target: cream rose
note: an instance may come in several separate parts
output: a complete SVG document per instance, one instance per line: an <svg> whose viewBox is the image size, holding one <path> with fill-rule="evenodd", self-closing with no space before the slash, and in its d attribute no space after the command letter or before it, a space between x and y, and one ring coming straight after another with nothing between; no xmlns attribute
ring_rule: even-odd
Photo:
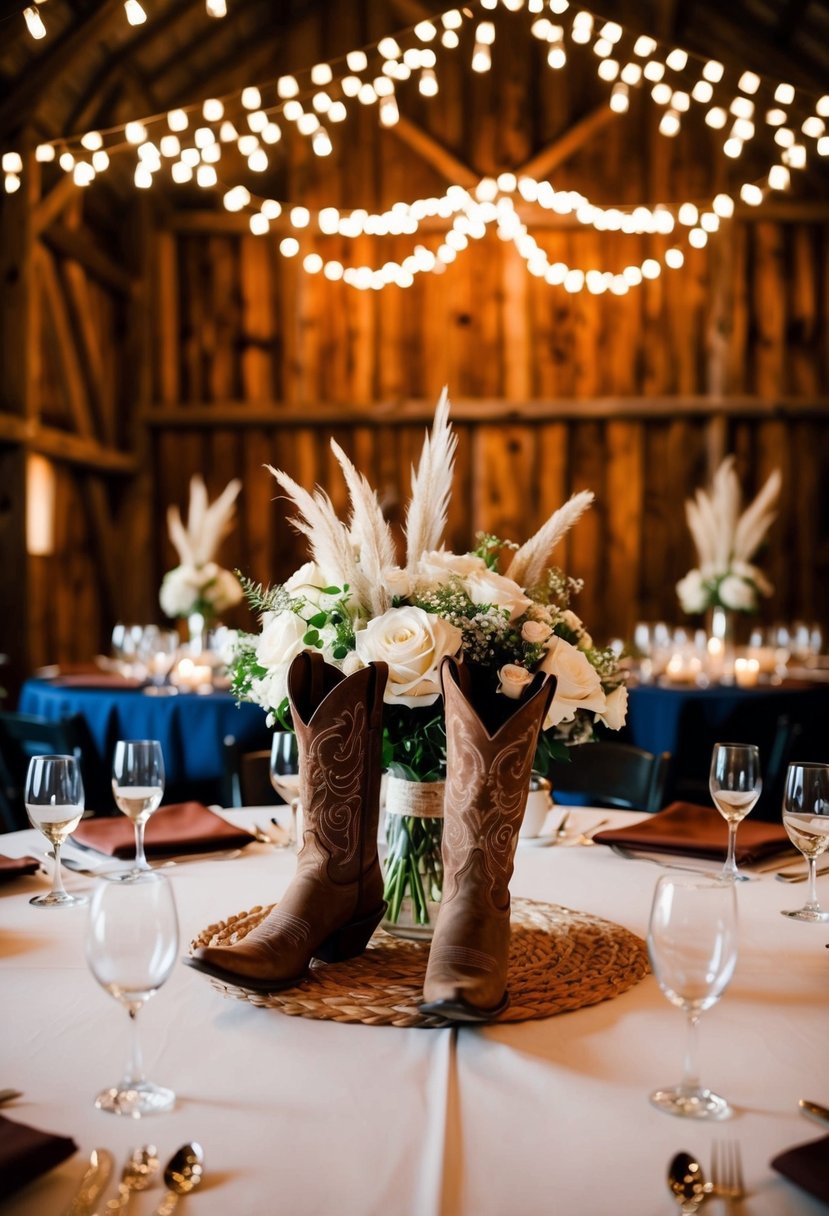
<svg viewBox="0 0 829 1216"><path fill-rule="evenodd" d="M436 550L423 553L417 564L418 579L429 582L446 580L447 576L454 576L464 578L471 574L487 570L486 564L480 556L473 554L457 554L444 550Z"/></svg>
<svg viewBox="0 0 829 1216"><path fill-rule="evenodd" d="M727 575L719 585L718 592L720 599L725 607L733 610L750 611L756 607L756 592L752 584L737 576Z"/></svg>
<svg viewBox="0 0 829 1216"><path fill-rule="evenodd" d="M490 605L508 612L510 620L514 620L525 612L532 605L532 601L524 593L520 586L512 580L484 567L483 570L474 572L464 577L464 586L472 602L479 605Z"/></svg>
<svg viewBox="0 0 829 1216"><path fill-rule="evenodd" d="M563 639L554 636L540 669L555 676L557 680L556 691L544 724L544 729L554 726L573 717L578 708L602 714L606 708L606 699L598 674L581 651Z"/></svg>
<svg viewBox="0 0 829 1216"><path fill-rule="evenodd" d="M603 713L597 715L597 719L612 730L618 730L623 726L626 719L628 700L628 694L627 689L624 685L620 685L606 696L606 707Z"/></svg>
<svg viewBox="0 0 829 1216"><path fill-rule="evenodd" d="M499 691L511 699L520 699L524 690L528 684L532 682L533 676L527 669L515 664L505 664L499 671Z"/></svg>
<svg viewBox="0 0 829 1216"><path fill-rule="evenodd" d="M287 667L296 655L306 648L302 640L308 628L307 623L295 613L288 611L266 615L262 633L257 642L255 650L257 661L261 666L269 670L282 667Z"/></svg>
<svg viewBox="0 0 829 1216"><path fill-rule="evenodd" d="M356 651L363 662L385 661L390 669L384 700L388 703L415 707L432 705L440 693L439 666L444 656L456 654L461 645L462 635L459 629L439 616L428 613L417 607L407 606L392 609L368 622L367 626L356 635Z"/></svg>
<svg viewBox="0 0 829 1216"><path fill-rule="evenodd" d="M398 567L383 570L383 581L390 595L402 599L408 597L412 591L412 579L407 571Z"/></svg>
<svg viewBox="0 0 829 1216"><path fill-rule="evenodd" d="M690 614L698 613L704 611L708 605L708 593L702 573L699 569L693 568L675 586L682 610Z"/></svg>
<svg viewBox="0 0 829 1216"><path fill-rule="evenodd" d="M550 626L542 621L528 620L522 625L521 636L524 641L532 645L541 645L545 643L552 634L552 630Z"/></svg>

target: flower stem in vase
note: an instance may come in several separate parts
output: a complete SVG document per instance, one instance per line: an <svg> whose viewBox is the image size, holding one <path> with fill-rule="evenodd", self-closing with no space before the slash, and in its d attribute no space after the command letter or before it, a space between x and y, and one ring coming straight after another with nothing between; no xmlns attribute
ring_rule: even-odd
<svg viewBox="0 0 829 1216"><path fill-rule="evenodd" d="M432 934L442 892L443 872L441 847L443 823L442 812L443 782L418 783L390 777L386 809L386 833L388 849L385 864L385 881L384 896L388 906L383 926L388 932L404 937L429 938Z"/></svg>

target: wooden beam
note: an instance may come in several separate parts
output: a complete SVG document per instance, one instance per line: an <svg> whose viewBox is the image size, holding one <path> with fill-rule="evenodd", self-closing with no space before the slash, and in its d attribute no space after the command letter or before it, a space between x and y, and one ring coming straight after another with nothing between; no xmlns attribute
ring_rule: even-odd
<svg viewBox="0 0 829 1216"><path fill-rule="evenodd" d="M680 415L705 417L718 414L750 417L789 416L818 417L829 416L829 397L808 398L701 397L628 398L599 398L513 401L503 399L453 400L452 411L456 422L505 422L544 423L566 419L669 418ZM271 404L252 406L243 402L218 402L214 405L183 405L173 408L157 405L142 412L141 419L149 427L155 429L208 429L214 427L264 427L343 426L344 417L342 404L310 403L301 407L276 401ZM435 413L432 401L408 400L350 405L346 424L365 426L408 426L414 423L429 423Z"/></svg>
<svg viewBox="0 0 829 1216"><path fill-rule="evenodd" d="M481 176L477 173L434 137L410 120L401 115L397 123L389 131L427 162L447 181L470 188L476 186Z"/></svg>
<svg viewBox="0 0 829 1216"><path fill-rule="evenodd" d="M515 174L539 178L545 178L557 167L566 161L579 150L594 136L619 116L606 103L602 103L594 110L577 121L565 132L515 170Z"/></svg>
<svg viewBox="0 0 829 1216"><path fill-rule="evenodd" d="M94 437L95 427L86 381L76 345L73 327L55 265L51 255L41 248L37 261L43 286L46 305L52 321L57 349L66 389L68 403L78 434L84 437Z"/></svg>
<svg viewBox="0 0 829 1216"><path fill-rule="evenodd" d="M86 232L79 229L70 229L63 225L53 225L43 233L43 241L54 251L77 262L95 278L105 286L127 296L131 295L136 285L132 275L126 271L121 263L117 262L105 251L93 243Z"/></svg>
<svg viewBox="0 0 829 1216"><path fill-rule="evenodd" d="M0 413L0 446L23 448L59 462L80 466L106 474L132 476L138 472L138 462L134 455L100 444L92 439L82 438L59 428L42 426L34 419L25 419L10 414Z"/></svg>
<svg viewBox="0 0 829 1216"><path fill-rule="evenodd" d="M0 134L4 134L20 125L28 116L30 108L36 108L41 98L49 94L57 87L59 78L72 64L77 55L84 52L92 42L97 41L114 18L123 20L123 0L105 0L84 17L72 23L49 50L45 50L19 76L16 85L0 105Z"/></svg>
<svg viewBox="0 0 829 1216"><path fill-rule="evenodd" d="M32 226L35 234L41 234L57 218L76 195L78 188L75 184L71 174L62 173L58 180L48 193L43 196L32 208Z"/></svg>

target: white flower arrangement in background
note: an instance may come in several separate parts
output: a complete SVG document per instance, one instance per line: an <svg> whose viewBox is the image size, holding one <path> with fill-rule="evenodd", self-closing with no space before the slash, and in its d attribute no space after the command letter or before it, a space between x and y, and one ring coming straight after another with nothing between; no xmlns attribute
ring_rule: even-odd
<svg viewBox="0 0 829 1216"><path fill-rule="evenodd" d="M458 441L450 425L448 399L444 389L412 480L412 492L406 515L406 561L399 565L394 540L374 491L333 439L330 444L349 488L351 511L348 525L339 519L323 490L308 493L281 470L269 470L299 512L294 526L308 538L311 559L281 585L266 589L245 583L251 607L261 612L262 632L242 639L235 664L234 687L239 695L266 708L269 721L288 725L287 670L295 655L311 647L348 674L377 659L389 665L384 721L384 762L393 774L415 780L436 780L445 776L445 733L438 672L444 656L456 656L479 671L495 692L518 699L537 670L555 674L558 684L545 725L540 767L564 753L564 745L589 739L598 720L615 730L625 722L627 693L613 652L597 648L569 601L582 585L551 565L552 551L594 499L589 490L573 495L522 547L483 534L474 551L458 555L442 548ZM496 569L500 556L511 553L503 575Z"/></svg>
<svg viewBox="0 0 829 1216"><path fill-rule="evenodd" d="M243 595L242 587L234 574L216 563L214 557L220 543L232 525L236 498L241 488L241 482L235 478L211 505L203 479L196 474L190 481L190 496L187 523L183 523L177 506L170 506L167 517L170 539L179 556L180 564L165 574L159 596L162 609L168 617L185 617L198 613L210 622L241 600Z"/></svg>
<svg viewBox="0 0 829 1216"><path fill-rule="evenodd" d="M781 487L781 476L778 469L772 473L752 503L741 513L741 491L732 456L728 456L714 474L710 491L698 490L694 499L686 500L686 518L697 550L698 566L689 571L676 587L682 610L690 614L701 613L716 605L732 611L756 612L759 595L770 596L773 588L762 572L752 561L776 515L776 503Z"/></svg>

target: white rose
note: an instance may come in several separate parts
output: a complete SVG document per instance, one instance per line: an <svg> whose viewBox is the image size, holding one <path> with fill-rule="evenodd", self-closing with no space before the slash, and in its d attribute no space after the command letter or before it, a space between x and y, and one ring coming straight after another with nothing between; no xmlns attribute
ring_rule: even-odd
<svg viewBox="0 0 829 1216"><path fill-rule="evenodd" d="M461 578L487 569L486 564L480 556L473 554L457 554L443 550L425 552L417 563L417 576L426 581L446 581L447 577L452 575Z"/></svg>
<svg viewBox="0 0 829 1216"><path fill-rule="evenodd" d="M344 675L349 676L364 668L365 664L360 657L355 651L349 651L341 663L341 667Z"/></svg>
<svg viewBox="0 0 829 1216"><path fill-rule="evenodd" d="M533 676L527 669L515 664L505 664L499 671L499 691L511 699L520 699L525 687L532 682Z"/></svg>
<svg viewBox="0 0 829 1216"><path fill-rule="evenodd" d="M231 571L217 567L214 576L205 589L205 597L213 606L216 612L220 613L240 602L243 597L242 588L237 578Z"/></svg>
<svg viewBox="0 0 829 1216"><path fill-rule="evenodd" d="M384 661L389 666L389 677L384 698L387 703L406 705L412 707L432 705L440 693L438 669L443 657L457 653L462 641L462 631L438 615L428 613L418 607L406 606L392 609L372 620L356 636L356 651L365 664L373 660Z"/></svg>
<svg viewBox="0 0 829 1216"><path fill-rule="evenodd" d="M584 632L584 628L583 623L576 613L569 609L564 609L561 613L559 619L567 628L578 635Z"/></svg>
<svg viewBox="0 0 829 1216"><path fill-rule="evenodd" d="M602 714L606 708L606 699L598 674L581 651L560 637L553 637L540 669L557 677L556 691L544 724L544 730L572 717L579 708Z"/></svg>
<svg viewBox="0 0 829 1216"><path fill-rule="evenodd" d="M165 574L158 598L163 611L169 617L185 616L190 612L200 592L195 568L188 565L181 565Z"/></svg>
<svg viewBox="0 0 829 1216"><path fill-rule="evenodd" d="M290 592L301 591L318 590L328 585L328 581L316 563L312 561L307 561L284 582L285 589Z"/></svg>
<svg viewBox="0 0 829 1216"><path fill-rule="evenodd" d="M255 648L256 657L259 665L269 670L286 668L294 658L306 648L302 640L307 630L307 624L302 618L289 610L273 614L269 614Z"/></svg>
<svg viewBox="0 0 829 1216"><path fill-rule="evenodd" d="M408 597L413 590L412 580L407 571L398 567L384 569L382 579L390 595L402 599Z"/></svg>
<svg viewBox="0 0 829 1216"><path fill-rule="evenodd" d="M525 612L533 603L524 593L521 587L512 580L484 567L481 571L471 573L464 578L464 586L472 602L479 605L489 605L506 610L510 620L514 620Z"/></svg>
<svg viewBox="0 0 829 1216"><path fill-rule="evenodd" d="M750 611L756 607L756 593L754 587L743 579L729 574L720 582L718 590L719 598L725 607L734 610Z"/></svg>
<svg viewBox="0 0 829 1216"><path fill-rule="evenodd" d="M521 636L524 641L532 645L541 645L551 636L552 630L550 626L543 621L529 620L522 625Z"/></svg>
<svg viewBox="0 0 829 1216"><path fill-rule="evenodd" d="M702 612L707 608L709 601L709 595L702 572L698 569L694 568L687 573L676 585L676 589L683 611L690 614Z"/></svg>
<svg viewBox="0 0 829 1216"><path fill-rule="evenodd" d="M619 730L626 720L628 697L627 687L620 685L606 696L606 706L605 711L597 716L598 721L602 721L610 730Z"/></svg>

